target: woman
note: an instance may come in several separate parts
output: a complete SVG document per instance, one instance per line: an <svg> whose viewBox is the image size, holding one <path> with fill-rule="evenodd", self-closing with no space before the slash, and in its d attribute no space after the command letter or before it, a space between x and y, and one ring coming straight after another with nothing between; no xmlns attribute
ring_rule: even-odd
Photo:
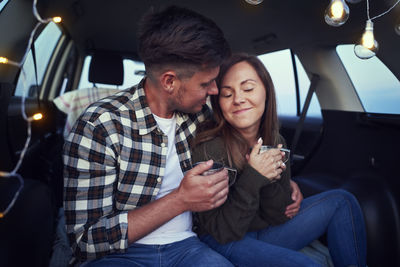
<svg viewBox="0 0 400 267"><path fill-rule="evenodd" d="M296 216L285 216L285 207L291 203L290 174L290 166L282 163L282 153L278 148L263 153L259 153L261 145L270 145L279 148L286 143L279 134L274 87L269 73L257 57L244 54L235 54L221 67L217 82L219 89L219 95L210 97L214 113L214 121L207 121L199 131L194 144L193 162L197 162L212 159L238 170L237 179L230 189L227 201L221 206L213 210L196 214L195 219L198 233L201 239L211 247L226 257L236 266L319 266L314 261L298 251L325 233L330 253L335 266L366 266L366 237L364 223L360 207L354 196L343 190L332 190L304 199Z"/></svg>

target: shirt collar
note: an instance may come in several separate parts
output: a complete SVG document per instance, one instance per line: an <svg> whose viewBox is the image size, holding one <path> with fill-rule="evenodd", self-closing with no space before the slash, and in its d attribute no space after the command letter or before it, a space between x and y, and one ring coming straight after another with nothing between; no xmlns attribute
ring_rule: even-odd
<svg viewBox="0 0 400 267"><path fill-rule="evenodd" d="M158 129L156 120L154 118L147 101L145 93L144 86L145 76L140 82L140 83L132 88L133 92L134 111L137 122L140 135L145 135L156 129ZM188 120L188 114L176 111L175 113L176 117L177 129L186 121Z"/></svg>

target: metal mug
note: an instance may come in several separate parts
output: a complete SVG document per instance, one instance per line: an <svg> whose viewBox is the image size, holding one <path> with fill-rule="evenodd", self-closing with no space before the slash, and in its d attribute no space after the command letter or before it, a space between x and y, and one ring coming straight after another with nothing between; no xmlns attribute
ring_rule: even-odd
<svg viewBox="0 0 400 267"><path fill-rule="evenodd" d="M267 145L262 145L260 149L260 152L258 153L262 153L267 151L271 149L278 149L283 152L285 152L285 155L283 159L282 160L283 163L285 163L289 160L290 156L290 150L285 148L279 148Z"/></svg>
<svg viewBox="0 0 400 267"><path fill-rule="evenodd" d="M210 175L214 173L218 172L225 168L226 169L228 170L229 182L229 186L234 185L232 184L236 181L237 171L236 169L230 168L221 163L217 162L214 162L211 168L202 173L202 175ZM202 163L205 163L205 161L200 161L202 162L197 162L193 164L193 168L194 167Z"/></svg>

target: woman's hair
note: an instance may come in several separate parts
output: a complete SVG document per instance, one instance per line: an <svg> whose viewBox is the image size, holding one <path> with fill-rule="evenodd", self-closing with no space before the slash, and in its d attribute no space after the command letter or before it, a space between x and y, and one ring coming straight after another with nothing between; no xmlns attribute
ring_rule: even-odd
<svg viewBox="0 0 400 267"><path fill-rule="evenodd" d="M242 53L238 53L233 55L222 64L217 80L217 86L220 88L224 77L232 66L240 62L246 62L252 66L261 80L265 88L266 92L265 109L262 116L258 134L263 140L263 145L269 145L276 146L279 141L279 124L277 114L276 99L274 86L270 75L262 62L255 56ZM219 136L223 139L228 156L229 165L235 165L238 169L242 169L245 163L247 162L245 156L251 149L246 141L237 130L228 123L223 116L219 103L219 94L210 96L214 117L212 121L207 121L200 125L194 142L194 146Z"/></svg>

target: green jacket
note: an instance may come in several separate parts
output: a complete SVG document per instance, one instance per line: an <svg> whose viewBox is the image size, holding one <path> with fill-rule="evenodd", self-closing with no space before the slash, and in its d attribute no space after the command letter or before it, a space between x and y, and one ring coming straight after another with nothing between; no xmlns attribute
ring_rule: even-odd
<svg viewBox="0 0 400 267"><path fill-rule="evenodd" d="M218 208L204 212L194 213L194 230L199 236L209 234L213 236L219 243L223 244L242 239L247 232L263 229L271 225L277 225L285 222L289 219L284 214L287 206L293 202L291 198L290 175L290 167L287 163L287 169L281 174L281 178L275 182L271 183L266 177L262 175L248 164L246 164L242 171L238 172L235 183L229 189L229 194L225 203ZM210 141L203 143L196 147L192 153L192 159L193 163L210 159L224 164L228 167L228 157L223 142L222 138L218 137ZM283 137L281 142L284 144Z"/></svg>

